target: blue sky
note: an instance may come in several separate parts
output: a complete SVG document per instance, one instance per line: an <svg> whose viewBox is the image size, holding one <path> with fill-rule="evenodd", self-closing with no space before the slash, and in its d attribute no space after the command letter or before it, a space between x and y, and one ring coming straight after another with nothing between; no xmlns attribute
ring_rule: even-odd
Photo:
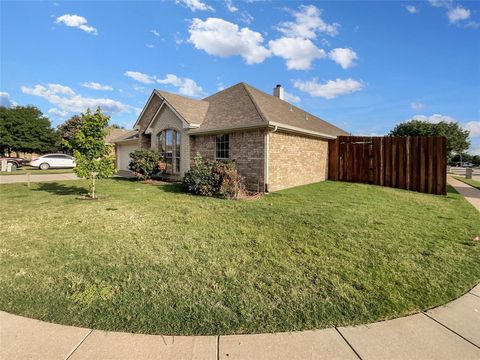
<svg viewBox="0 0 480 360"><path fill-rule="evenodd" d="M74 1L1 1L1 104L36 105L57 125L73 114L101 105L112 117L112 122L131 127L154 87L200 99L242 80L270 94L275 84L282 84L287 92L289 101L355 134L385 134L398 123L415 117L432 121L456 121L471 131L472 152L480 154L480 2L439 0L417 2L397 1L378 2L240 1L173 0L169 1L78 2Z"/></svg>

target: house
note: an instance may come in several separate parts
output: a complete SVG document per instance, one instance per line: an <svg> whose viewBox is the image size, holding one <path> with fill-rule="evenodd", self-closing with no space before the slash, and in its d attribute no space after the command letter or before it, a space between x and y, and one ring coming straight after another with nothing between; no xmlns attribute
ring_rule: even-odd
<svg viewBox="0 0 480 360"><path fill-rule="evenodd" d="M115 141L117 149L117 166L119 170L128 170L128 154L137 147L157 149L164 154L167 164L167 173L174 177L181 178L188 169L197 152L207 160L220 159L229 159L235 161L239 173L244 177L247 188L254 191L272 191L325 180L327 173L328 151L328 140L348 133L343 130L285 101L283 88L279 85L274 88L273 96L259 90L245 83L240 83L200 100L197 100L159 90L153 91L134 126L134 131L128 133Z"/></svg>

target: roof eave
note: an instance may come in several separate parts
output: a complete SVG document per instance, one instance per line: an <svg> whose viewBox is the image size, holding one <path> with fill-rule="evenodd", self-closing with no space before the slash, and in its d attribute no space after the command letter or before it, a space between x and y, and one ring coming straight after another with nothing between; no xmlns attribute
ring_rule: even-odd
<svg viewBox="0 0 480 360"><path fill-rule="evenodd" d="M247 130L263 129L268 127L268 125L266 124L253 124L255 125L236 126L220 128L205 129L199 128L190 130L189 133L191 135L200 135L217 134L221 133L238 131Z"/></svg>
<svg viewBox="0 0 480 360"><path fill-rule="evenodd" d="M315 131L292 126L279 123L275 122L270 122L269 125L270 128L278 129L289 132L303 134L309 135L315 137L323 138L328 139L336 139L337 137L338 136Z"/></svg>

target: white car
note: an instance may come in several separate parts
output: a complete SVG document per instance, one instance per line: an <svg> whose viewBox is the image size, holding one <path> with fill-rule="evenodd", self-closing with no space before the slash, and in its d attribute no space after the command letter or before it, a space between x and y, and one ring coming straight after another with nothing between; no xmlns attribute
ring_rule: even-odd
<svg viewBox="0 0 480 360"><path fill-rule="evenodd" d="M47 154L35 159L30 161L29 165L33 167L37 167L42 170L46 170L50 168L74 168L76 164L73 157L69 155L63 154Z"/></svg>

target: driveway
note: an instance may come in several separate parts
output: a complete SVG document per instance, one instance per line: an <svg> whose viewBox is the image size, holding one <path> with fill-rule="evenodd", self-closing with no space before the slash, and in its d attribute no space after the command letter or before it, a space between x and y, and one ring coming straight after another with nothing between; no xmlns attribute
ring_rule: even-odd
<svg viewBox="0 0 480 360"><path fill-rule="evenodd" d="M0 175L0 184L24 183L28 183L28 176L30 176L30 182L43 182L58 181L71 180L75 180L80 179L73 173L66 173L62 174L50 174L28 175L24 174L20 175Z"/></svg>

